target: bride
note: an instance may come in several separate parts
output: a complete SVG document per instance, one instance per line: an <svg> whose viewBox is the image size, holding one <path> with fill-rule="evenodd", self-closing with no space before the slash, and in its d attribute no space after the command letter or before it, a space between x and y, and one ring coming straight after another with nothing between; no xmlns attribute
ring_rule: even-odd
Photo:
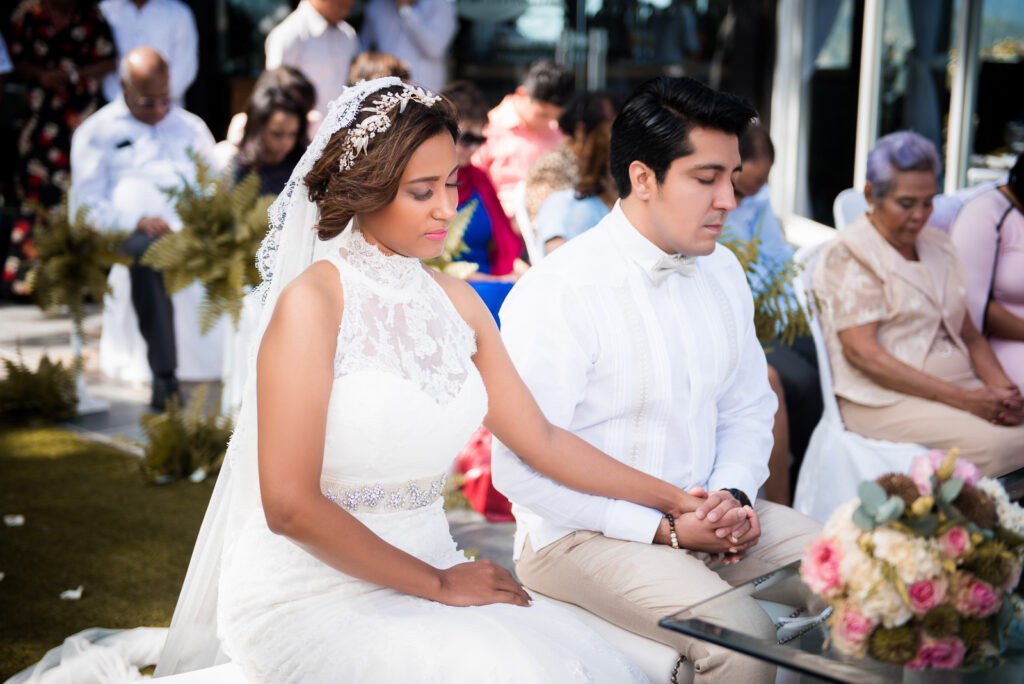
<svg viewBox="0 0 1024 684"><path fill-rule="evenodd" d="M486 560L468 562L450 536L440 494L451 459L481 421L536 471L595 495L626 498L625 492L647 491L639 503L671 514L694 508L690 494L622 464L546 421L507 356L490 313L467 284L425 268L419 260L439 255L456 208L456 116L448 100L390 77L362 83L339 96L271 213L272 228L258 256L266 288L261 341L240 417L192 559L157 675L190 670L232 659L253 682L380 681L596 681L621 682L645 679L639 670L571 615L531 598L506 570ZM315 261L317 235L331 247L325 257Z"/></svg>

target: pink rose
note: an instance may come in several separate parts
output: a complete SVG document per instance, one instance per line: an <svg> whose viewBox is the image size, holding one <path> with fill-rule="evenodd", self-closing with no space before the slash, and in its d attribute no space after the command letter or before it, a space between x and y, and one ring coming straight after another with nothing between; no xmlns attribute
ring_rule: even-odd
<svg viewBox="0 0 1024 684"><path fill-rule="evenodd" d="M964 572L958 572L953 581L951 591L953 606L962 616L984 618L993 614L1000 608L1001 598L992 586L968 573Z"/></svg>
<svg viewBox="0 0 1024 684"><path fill-rule="evenodd" d="M940 537L938 541L941 550L943 554L952 559L959 559L968 549L970 545L970 538L968 533L965 528L958 526L952 528Z"/></svg>
<svg viewBox="0 0 1024 684"><path fill-rule="evenodd" d="M908 669L919 670L929 666L939 669L954 669L961 664L966 650L962 641L955 637L933 638L923 634L920 648L914 659L905 665Z"/></svg>
<svg viewBox="0 0 1024 684"><path fill-rule="evenodd" d="M917 487L919 492L923 496L931 495L933 491L932 484L932 478L945 456L943 452L936 450L931 450L925 454L916 458L912 464L909 475Z"/></svg>
<svg viewBox="0 0 1024 684"><path fill-rule="evenodd" d="M838 548L832 540L825 538L821 538L811 543L806 549L801 570L804 581L813 592L826 597L835 594L840 585L839 566L841 556Z"/></svg>
<svg viewBox="0 0 1024 684"><path fill-rule="evenodd" d="M954 470L953 477L962 479L964 483L974 486L979 482L982 476L979 469L970 461L963 459L957 459Z"/></svg>
<svg viewBox="0 0 1024 684"><path fill-rule="evenodd" d="M838 607L834 621L833 637L836 641L836 645L843 651L847 653L855 653L861 650L861 646L866 646L867 635L874 629L874 625L869 618L861 614L851 602L845 601Z"/></svg>
<svg viewBox="0 0 1024 684"><path fill-rule="evenodd" d="M937 578L915 582L908 589L911 610L918 615L923 615L942 602L945 598L948 584L946 578L941 575Z"/></svg>

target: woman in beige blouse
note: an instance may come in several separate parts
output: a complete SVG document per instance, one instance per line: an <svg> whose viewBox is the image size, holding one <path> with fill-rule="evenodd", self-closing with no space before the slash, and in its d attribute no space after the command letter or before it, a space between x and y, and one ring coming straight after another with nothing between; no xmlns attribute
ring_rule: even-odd
<svg viewBox="0 0 1024 684"><path fill-rule="evenodd" d="M813 287L818 300L839 409L847 429L867 437L944 449L956 446L987 475L998 476L1024 466L1024 400L967 314L964 270L952 244L944 232L925 224L931 214L939 163L933 143L914 133L903 131L882 137L869 155L865 193L871 208L826 245L813 274Z"/></svg>

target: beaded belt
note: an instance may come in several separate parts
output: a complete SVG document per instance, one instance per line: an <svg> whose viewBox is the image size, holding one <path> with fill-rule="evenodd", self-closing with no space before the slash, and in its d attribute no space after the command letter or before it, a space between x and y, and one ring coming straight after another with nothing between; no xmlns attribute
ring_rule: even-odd
<svg viewBox="0 0 1024 684"><path fill-rule="evenodd" d="M429 477L398 483L382 483L353 487L340 481L327 478L321 478L321 490L327 499L351 512L374 512L381 513L416 509L430 505L441 497L446 479L445 474L438 477Z"/></svg>

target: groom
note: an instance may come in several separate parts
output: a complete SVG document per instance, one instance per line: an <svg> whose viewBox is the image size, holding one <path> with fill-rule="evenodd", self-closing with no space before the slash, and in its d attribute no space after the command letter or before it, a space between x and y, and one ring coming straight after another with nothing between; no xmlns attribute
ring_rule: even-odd
<svg viewBox="0 0 1024 684"><path fill-rule="evenodd" d="M754 499L767 476L776 399L769 386L765 358L754 332L752 298L740 264L717 240L728 212L736 206L732 181L741 164L737 139L757 114L745 101L712 90L691 79L665 77L643 84L628 100L612 127L611 169L622 198L603 221L531 269L514 287L501 310L502 337L515 365L550 421L571 431L621 461L703 497L702 506L672 521L654 509L577 492L532 471L504 446L495 441L492 466L495 486L512 500L518 524L515 543L516 570L523 584L551 597L574 603L628 630L672 646L693 663L697 682L757 682L773 678L774 667L658 627L657 620L799 558L821 526L788 508ZM748 598L704 618L748 632L775 635L772 621ZM699 551L726 555L717 563Z"/></svg>

